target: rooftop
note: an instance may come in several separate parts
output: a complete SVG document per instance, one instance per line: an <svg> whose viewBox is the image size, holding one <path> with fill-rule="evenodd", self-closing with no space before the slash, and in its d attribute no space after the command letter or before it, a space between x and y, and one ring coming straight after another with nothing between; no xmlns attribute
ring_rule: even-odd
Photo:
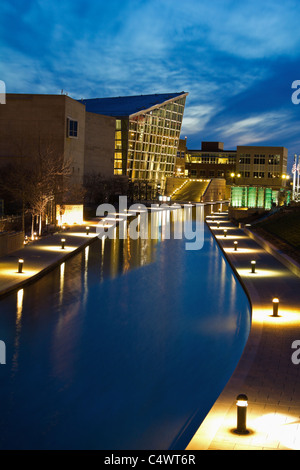
<svg viewBox="0 0 300 470"><path fill-rule="evenodd" d="M129 96L105 98L85 99L79 101L85 105L87 111L90 112L109 116L122 117L133 115L150 109L163 104L178 97L188 95L184 91L179 93L154 94L148 95Z"/></svg>

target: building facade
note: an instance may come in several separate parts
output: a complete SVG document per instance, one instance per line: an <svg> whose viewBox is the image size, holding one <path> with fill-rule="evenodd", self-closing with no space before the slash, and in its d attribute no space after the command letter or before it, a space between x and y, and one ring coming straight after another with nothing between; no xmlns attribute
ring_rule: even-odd
<svg viewBox="0 0 300 470"><path fill-rule="evenodd" d="M115 118L87 113L84 105L77 101L65 95L34 95L8 94L6 98L6 104L1 107L0 124L0 166L4 166L17 159L28 163L38 152L55 154L70 165L70 180L72 185L82 185L86 174L91 173L96 173L108 178L113 176L114 158Z"/></svg>
<svg viewBox="0 0 300 470"><path fill-rule="evenodd" d="M174 175L178 148L187 93L186 92L166 94L147 95L113 98L87 99L82 101L88 112L112 116L116 118L114 165L114 174L126 176L132 181L145 181L154 188L160 188L163 192L167 178Z"/></svg>
<svg viewBox="0 0 300 470"><path fill-rule="evenodd" d="M245 146L237 146L237 163L235 172L239 177L239 185L261 186L273 188L279 188L286 187L287 179L287 166L288 152L286 148L282 147Z"/></svg>
<svg viewBox="0 0 300 470"><path fill-rule="evenodd" d="M236 171L237 152L233 150L224 150L224 144L221 142L202 142L201 149L199 150L186 150L185 172L186 176L197 179L202 178L225 178L228 184L230 184L232 173Z"/></svg>

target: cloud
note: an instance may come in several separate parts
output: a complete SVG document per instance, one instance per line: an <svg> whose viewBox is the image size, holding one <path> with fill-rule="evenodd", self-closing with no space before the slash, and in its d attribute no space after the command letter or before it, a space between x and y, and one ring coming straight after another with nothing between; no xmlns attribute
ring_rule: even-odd
<svg viewBox="0 0 300 470"><path fill-rule="evenodd" d="M200 105L196 106L188 106L184 115L183 123L182 128L182 133L184 134L186 133L193 134L201 132L212 117L215 111L214 107L209 105Z"/></svg>
<svg viewBox="0 0 300 470"><path fill-rule="evenodd" d="M300 31L298 24L300 5L296 0L288 0L283 3L271 1L246 0L239 2L231 0L186 0L182 3L171 0L124 0L72 1L17 0L0 4L1 79L6 82L8 92L41 93L59 93L62 88L75 98L84 98L182 91L189 92L183 124L183 133L198 147L201 140L225 140L233 148L240 142L279 142L294 149L298 144L299 110L290 101L290 86L293 80L300 79Z"/></svg>
<svg viewBox="0 0 300 470"><path fill-rule="evenodd" d="M285 146L285 141L294 133L295 129L288 113L278 111L280 112L265 113L258 115L249 117L245 119L230 121L220 127L216 128L216 132L221 135L226 139L236 142L236 145L249 145L261 142L273 142L273 145Z"/></svg>

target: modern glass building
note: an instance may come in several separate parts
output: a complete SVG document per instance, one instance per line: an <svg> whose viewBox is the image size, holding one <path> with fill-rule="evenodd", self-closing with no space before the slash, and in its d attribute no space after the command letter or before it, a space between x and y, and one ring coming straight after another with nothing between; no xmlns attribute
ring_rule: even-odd
<svg viewBox="0 0 300 470"><path fill-rule="evenodd" d="M159 186L164 190L166 178L174 175L177 154L187 94L186 92L176 93L145 95L124 97L89 99L80 101L85 105L88 112L109 116L114 116L116 120L114 171L114 175L124 175L133 181L139 180L151 183L153 188Z"/></svg>

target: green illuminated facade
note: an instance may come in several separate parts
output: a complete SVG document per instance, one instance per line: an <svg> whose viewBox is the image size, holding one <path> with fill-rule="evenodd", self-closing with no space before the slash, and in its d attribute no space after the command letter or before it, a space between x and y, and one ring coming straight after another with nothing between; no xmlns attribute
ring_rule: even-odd
<svg viewBox="0 0 300 470"><path fill-rule="evenodd" d="M261 208L267 210L271 209L273 204L278 205L282 203L289 204L291 199L291 191L287 191L284 189L279 190L275 190L271 188L258 187L240 186L232 186L231 191L231 200L230 205L234 208L250 208L248 209Z"/></svg>

